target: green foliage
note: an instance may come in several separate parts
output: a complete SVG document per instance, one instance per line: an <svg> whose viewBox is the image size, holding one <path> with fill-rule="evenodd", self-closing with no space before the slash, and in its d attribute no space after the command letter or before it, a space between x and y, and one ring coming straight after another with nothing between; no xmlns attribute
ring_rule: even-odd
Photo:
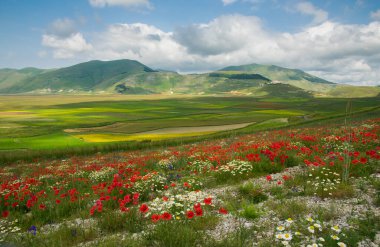
<svg viewBox="0 0 380 247"><path fill-rule="evenodd" d="M241 216L243 216L245 218L252 220L256 219L260 217L261 213L255 205L250 203L248 204L243 205L243 210L242 208Z"/></svg>
<svg viewBox="0 0 380 247"><path fill-rule="evenodd" d="M204 232L200 231L199 229L195 229L190 225L185 222L179 221L177 222L162 222L158 223L152 231L148 232L145 238L145 242L143 246L166 247L178 247L176 246L191 247L196 246L201 242L204 237Z"/></svg>
<svg viewBox="0 0 380 247"><path fill-rule="evenodd" d="M251 183L245 183L247 184L240 185L238 189L240 195L252 203L259 203L268 199L268 197L263 191L260 187L256 186Z"/></svg>
<svg viewBox="0 0 380 247"><path fill-rule="evenodd" d="M308 209L305 203L301 201L299 201L295 199L291 199L287 200L281 200L276 202L274 201L270 201L266 202L266 206L267 206L271 209L276 212L279 217L284 219L291 218L297 218L298 216L305 215L308 210Z"/></svg>
<svg viewBox="0 0 380 247"><path fill-rule="evenodd" d="M92 228L84 228L65 225L61 225L58 230L48 233L39 232L38 228L35 236L30 232L24 233L19 240L23 240L19 244L16 239L17 246L34 247L51 247L49 246L56 247L61 247L72 246L92 240L96 238L97 232Z"/></svg>
<svg viewBox="0 0 380 247"><path fill-rule="evenodd" d="M117 211L112 211L101 215L98 220L98 224L101 230L107 232L111 233L125 231L132 233L140 232L143 230L145 221L142 218L140 213L134 207L130 212L124 213Z"/></svg>

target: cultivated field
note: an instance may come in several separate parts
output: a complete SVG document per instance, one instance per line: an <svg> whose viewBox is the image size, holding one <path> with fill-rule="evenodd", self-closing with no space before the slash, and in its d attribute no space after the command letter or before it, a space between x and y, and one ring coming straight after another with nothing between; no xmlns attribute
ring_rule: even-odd
<svg viewBox="0 0 380 247"><path fill-rule="evenodd" d="M262 98L244 97L203 97L181 96L180 98L171 96L89 96L49 95L51 96L0 96L0 155L14 151L18 154L35 150L59 150L92 147L101 147L115 141L122 142L128 141L131 146L134 141L155 141L164 139L183 138L188 138L192 136L207 135L230 129L255 130L284 126L317 119L328 118L344 114L347 103L347 99L315 99L311 98L301 99ZM379 98L363 98L352 100L352 111L366 111L379 107Z"/></svg>

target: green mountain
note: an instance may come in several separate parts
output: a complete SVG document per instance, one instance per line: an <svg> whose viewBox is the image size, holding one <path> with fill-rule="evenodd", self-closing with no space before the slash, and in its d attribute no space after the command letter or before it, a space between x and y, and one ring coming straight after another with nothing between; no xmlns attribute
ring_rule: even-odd
<svg viewBox="0 0 380 247"><path fill-rule="evenodd" d="M79 64L65 68L58 69L37 74L37 75L26 78L6 89L9 92L15 93L24 92L28 92L38 90L47 89L50 91L65 91L69 90L74 91L79 91L102 90L109 87L128 76L139 73L152 73L155 71L137 61L127 60L117 60L108 62L100 61L92 61Z"/></svg>
<svg viewBox="0 0 380 247"><path fill-rule="evenodd" d="M25 68L20 70L12 69L0 69L0 92L8 92L9 88L11 88L22 82L45 72L45 70L34 68Z"/></svg>
<svg viewBox="0 0 380 247"><path fill-rule="evenodd" d="M145 94L230 94L283 97L310 97L314 96L327 97L356 97L375 96L380 93L380 87L358 87L336 84L314 76L299 70L283 68L278 66L253 64L240 66L232 66L210 73L182 75L175 72L160 70L154 70L136 61L123 59L112 61L91 61L64 68L48 70L29 68L19 70L11 69L0 69L0 94L29 93L72 93ZM358 95L354 95L357 90Z"/></svg>

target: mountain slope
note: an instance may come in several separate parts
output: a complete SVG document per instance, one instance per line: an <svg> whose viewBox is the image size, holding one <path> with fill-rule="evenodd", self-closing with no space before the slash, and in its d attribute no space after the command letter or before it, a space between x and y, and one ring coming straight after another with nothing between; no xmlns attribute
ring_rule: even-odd
<svg viewBox="0 0 380 247"><path fill-rule="evenodd" d="M358 87L336 84L330 82L296 69L289 69L271 65L271 66L255 64L227 67L211 73L182 75L175 72L161 70L157 71L152 69L137 61L124 59L112 61L91 61L64 68L47 70L32 68L27 68L19 70L11 69L0 69L0 93L6 94L19 93L93 93L100 94L104 93L133 94L230 94L276 97L310 97L314 96L323 97L358 97L375 96L380 93L380 87Z"/></svg>
<svg viewBox="0 0 380 247"><path fill-rule="evenodd" d="M230 72L236 71L248 73L255 73L260 74L276 82L281 82L281 83L285 82L298 81L307 81L313 83L335 84L328 81L309 74L301 70L297 69L290 69L272 65L248 64L250 65L235 66L231 66L224 68L220 70L225 72L229 71Z"/></svg>
<svg viewBox="0 0 380 247"><path fill-rule="evenodd" d="M0 92L7 92L9 88L11 88L15 86L19 83L23 81L27 81L27 80L45 72L46 72L46 70L34 68L25 68L20 70L14 69L0 69Z"/></svg>
<svg viewBox="0 0 380 247"><path fill-rule="evenodd" d="M101 61L91 61L60 69L39 74L26 80L23 80L9 88L8 87L8 92L26 92L44 89L57 90L68 90L87 91L107 88L122 79L133 74L144 73L150 73L155 71L137 61L129 60L116 60L107 62Z"/></svg>

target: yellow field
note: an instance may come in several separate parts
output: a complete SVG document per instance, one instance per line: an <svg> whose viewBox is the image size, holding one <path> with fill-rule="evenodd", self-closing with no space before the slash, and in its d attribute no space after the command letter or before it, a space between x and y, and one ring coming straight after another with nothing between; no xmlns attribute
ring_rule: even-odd
<svg viewBox="0 0 380 247"><path fill-rule="evenodd" d="M187 137L205 135L214 133L216 132L193 132L193 133L171 134L146 134L126 135L104 134L93 134L73 135L73 136L80 139L85 141L86 142L97 143L106 142L129 141L134 141L153 140L151 141L159 140L176 138Z"/></svg>

